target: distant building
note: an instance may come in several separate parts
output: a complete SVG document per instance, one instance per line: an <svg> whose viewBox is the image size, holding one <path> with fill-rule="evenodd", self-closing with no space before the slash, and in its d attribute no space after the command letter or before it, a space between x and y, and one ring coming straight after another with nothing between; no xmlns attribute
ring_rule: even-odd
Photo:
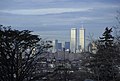
<svg viewBox="0 0 120 81"><path fill-rule="evenodd" d="M68 50L70 50L70 42L65 42L65 48L66 52Z"/></svg>
<svg viewBox="0 0 120 81"><path fill-rule="evenodd" d="M88 52L95 54L96 54L97 50L98 51L96 43L93 41L93 42L88 44Z"/></svg>
<svg viewBox="0 0 120 81"><path fill-rule="evenodd" d="M74 53L76 53L77 47L77 29L76 28L72 28L71 31L71 36L70 47L70 51Z"/></svg>
<svg viewBox="0 0 120 81"><path fill-rule="evenodd" d="M58 43L58 51L62 51L62 43Z"/></svg>
<svg viewBox="0 0 120 81"><path fill-rule="evenodd" d="M84 52L85 50L85 29L82 27L79 32L79 37L80 35L79 39L79 43L81 52Z"/></svg>
<svg viewBox="0 0 120 81"><path fill-rule="evenodd" d="M87 51L91 53L92 53L92 43L89 43L87 47Z"/></svg>
<svg viewBox="0 0 120 81"><path fill-rule="evenodd" d="M58 40L53 40L55 41L52 41L53 48L52 51L54 53L58 51Z"/></svg>

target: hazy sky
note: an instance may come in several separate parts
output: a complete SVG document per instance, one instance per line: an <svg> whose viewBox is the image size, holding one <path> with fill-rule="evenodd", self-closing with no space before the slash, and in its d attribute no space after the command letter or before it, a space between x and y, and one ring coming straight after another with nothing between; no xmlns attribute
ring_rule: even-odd
<svg viewBox="0 0 120 81"><path fill-rule="evenodd" d="M86 30L86 36L89 36L89 33L94 33L95 38L96 37L101 36L102 33L105 27L111 27L116 24L117 20L116 22L115 16L117 15L116 11L119 10L120 10L120 0L0 0L0 24L7 26L11 25L14 29L18 29L22 30L26 29L34 31L35 34L39 34L42 38L47 39L57 39L61 41L69 41L70 39L70 29L74 27L78 28L78 30L81 26L83 23L83 25Z"/></svg>

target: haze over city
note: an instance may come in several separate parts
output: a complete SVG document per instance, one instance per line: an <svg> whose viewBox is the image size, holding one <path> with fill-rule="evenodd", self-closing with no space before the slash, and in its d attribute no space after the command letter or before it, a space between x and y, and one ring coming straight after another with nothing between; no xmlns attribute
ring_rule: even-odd
<svg viewBox="0 0 120 81"><path fill-rule="evenodd" d="M73 28L78 28L78 29L83 25L86 30L86 36L89 36L89 33L94 33L94 37L100 37L103 32L106 26L107 27L111 27L117 23L115 17L117 14L117 12L116 11L120 9L120 0L1 0L0 5L0 24L2 24L6 26L12 26L12 28L21 30L26 29L34 31L32 32L39 35L43 38L46 39L57 39L61 41L70 41L70 29Z"/></svg>

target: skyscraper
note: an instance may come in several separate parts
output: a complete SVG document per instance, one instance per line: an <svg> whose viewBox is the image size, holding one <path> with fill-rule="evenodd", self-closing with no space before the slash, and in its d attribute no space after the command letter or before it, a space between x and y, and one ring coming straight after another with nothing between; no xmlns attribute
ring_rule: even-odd
<svg viewBox="0 0 120 81"><path fill-rule="evenodd" d="M58 51L62 51L62 43L58 43Z"/></svg>
<svg viewBox="0 0 120 81"><path fill-rule="evenodd" d="M77 47L77 29L76 28L72 28L71 31L71 36L70 47L70 51L74 53L76 53Z"/></svg>
<svg viewBox="0 0 120 81"><path fill-rule="evenodd" d="M65 50L70 50L70 42L65 42Z"/></svg>
<svg viewBox="0 0 120 81"><path fill-rule="evenodd" d="M82 26L82 28L80 28L79 35L80 36L79 39L80 50L83 52L85 51L85 30Z"/></svg>
<svg viewBox="0 0 120 81"><path fill-rule="evenodd" d="M58 40L53 40L52 42L53 48L52 52L54 53L58 51Z"/></svg>

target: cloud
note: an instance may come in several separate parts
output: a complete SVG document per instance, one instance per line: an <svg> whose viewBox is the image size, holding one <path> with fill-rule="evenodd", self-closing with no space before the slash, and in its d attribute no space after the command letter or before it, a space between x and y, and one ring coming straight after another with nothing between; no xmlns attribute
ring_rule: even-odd
<svg viewBox="0 0 120 81"><path fill-rule="evenodd" d="M81 12L90 11L93 9L91 8L46 8L42 9L27 9L13 10L0 10L0 12L8 13L12 14L23 15L41 15L54 14L58 14L70 12Z"/></svg>
<svg viewBox="0 0 120 81"><path fill-rule="evenodd" d="M79 28L81 26L81 22L84 22L84 28L85 26L87 32L94 32L96 36L97 35L101 34L102 29L107 26L111 26L115 24L114 17L116 13L116 10L120 8L119 4L119 0L1 0L0 5L0 23L4 25L10 25L14 27L15 30L16 28L21 30L26 29L32 30L38 33L38 31L40 35L43 35L43 37L58 38L65 40L65 38L62 38L64 33L65 37L69 35L69 34L70 33L66 34L66 31L70 32L69 31L71 27L75 27ZM58 34L58 30L63 34ZM58 36L53 36L53 35L57 35ZM65 29L65 32L62 31L64 31ZM68 37L67 39L69 39ZM53 32L54 31L56 32ZM44 33L41 33L42 32ZM60 35L62 36L59 36Z"/></svg>

